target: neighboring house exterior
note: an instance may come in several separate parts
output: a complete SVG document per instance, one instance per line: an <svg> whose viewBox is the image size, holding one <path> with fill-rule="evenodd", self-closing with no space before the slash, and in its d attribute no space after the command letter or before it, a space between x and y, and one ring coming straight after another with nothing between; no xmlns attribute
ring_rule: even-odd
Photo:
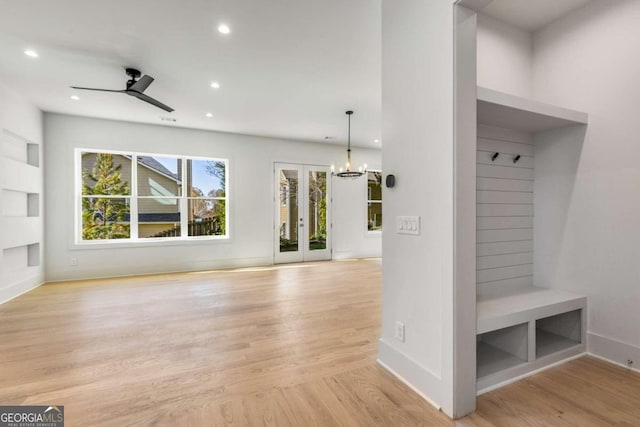
<svg viewBox="0 0 640 427"><path fill-rule="evenodd" d="M169 197L181 195L182 183L178 175L173 173L161 164L151 157L143 156L138 156L138 163L139 167L137 171L138 187L138 212L139 224L138 233L141 238L150 237L166 230L180 225L179 199ZM131 185L131 158L128 156L113 154L114 165L121 165L120 172L124 181ZM91 171L96 161L96 153L82 153L82 169ZM92 183L85 180L85 184L92 186ZM129 188L132 194L133 189Z"/></svg>
<svg viewBox="0 0 640 427"><path fill-rule="evenodd" d="M292 241L298 241L298 211L297 190L298 180L297 171L280 170L279 185L280 189L279 220L279 230L280 238Z"/></svg>

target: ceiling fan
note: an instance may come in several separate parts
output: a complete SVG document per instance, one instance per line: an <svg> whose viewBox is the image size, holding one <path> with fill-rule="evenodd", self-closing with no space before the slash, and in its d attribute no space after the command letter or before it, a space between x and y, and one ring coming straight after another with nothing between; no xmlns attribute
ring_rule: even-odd
<svg viewBox="0 0 640 427"><path fill-rule="evenodd" d="M108 92L123 93L151 104L168 112L173 112L174 109L148 96L143 93L155 79L145 74L142 78L139 70L131 68L126 68L125 72L131 78L127 81L125 90L117 90L103 89L80 87L70 86L74 89Z"/></svg>

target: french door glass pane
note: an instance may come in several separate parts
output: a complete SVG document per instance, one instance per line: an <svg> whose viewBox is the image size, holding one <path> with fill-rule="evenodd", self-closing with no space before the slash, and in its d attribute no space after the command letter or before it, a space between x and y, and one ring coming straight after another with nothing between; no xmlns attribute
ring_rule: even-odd
<svg viewBox="0 0 640 427"><path fill-rule="evenodd" d="M377 231L382 229L382 202L368 202L368 231Z"/></svg>
<svg viewBox="0 0 640 427"><path fill-rule="evenodd" d="M298 220L299 216L298 195L299 178L297 170L290 170L280 169L279 174L279 221L278 221L280 241L280 252L298 252Z"/></svg>
<svg viewBox="0 0 640 427"><path fill-rule="evenodd" d="M226 231L226 211L225 200L207 199L199 199L189 199L188 204L189 213L188 230L188 236L202 236L225 235Z"/></svg>
<svg viewBox="0 0 640 427"><path fill-rule="evenodd" d="M327 173L319 171L309 171L309 216L308 220L309 240L309 250L323 250L327 248L326 240L327 236Z"/></svg>
<svg viewBox="0 0 640 427"><path fill-rule="evenodd" d="M382 187L381 183L382 179L382 172L369 171L367 174L368 198L370 200L382 201Z"/></svg>
<svg viewBox="0 0 640 427"><path fill-rule="evenodd" d="M137 170L138 196L157 196L155 197L177 196L181 196L182 180L181 175L182 161L180 158L164 156L150 156L138 155L137 160Z"/></svg>
<svg viewBox="0 0 640 427"><path fill-rule="evenodd" d="M138 232L139 238L156 238L181 237L181 230L180 228L181 218L179 198L138 198Z"/></svg>

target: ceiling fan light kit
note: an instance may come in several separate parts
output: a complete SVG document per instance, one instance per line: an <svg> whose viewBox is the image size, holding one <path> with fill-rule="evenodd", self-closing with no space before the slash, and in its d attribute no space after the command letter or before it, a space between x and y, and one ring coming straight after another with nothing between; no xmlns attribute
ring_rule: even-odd
<svg viewBox="0 0 640 427"><path fill-rule="evenodd" d="M144 92L151 84L155 80L151 76L145 75L143 77L139 70L132 68L125 68L126 75L130 78L127 82L125 90L118 90L104 89L81 87L71 86L73 89L95 91L119 93L123 93L148 103L167 112L173 112L174 109L149 96L144 94Z"/></svg>

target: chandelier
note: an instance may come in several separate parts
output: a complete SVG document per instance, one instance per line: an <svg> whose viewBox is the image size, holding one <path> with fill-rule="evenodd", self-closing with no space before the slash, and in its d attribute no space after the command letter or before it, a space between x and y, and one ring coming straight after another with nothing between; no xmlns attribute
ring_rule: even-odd
<svg viewBox="0 0 640 427"><path fill-rule="evenodd" d="M367 165L360 166L357 170L352 170L350 141L351 131L351 116L354 112L350 110L346 112L348 119L348 135L347 158L346 168L340 168L339 172L335 173L334 167L332 165L332 174L336 175L341 178L357 178L361 176L367 172Z"/></svg>

